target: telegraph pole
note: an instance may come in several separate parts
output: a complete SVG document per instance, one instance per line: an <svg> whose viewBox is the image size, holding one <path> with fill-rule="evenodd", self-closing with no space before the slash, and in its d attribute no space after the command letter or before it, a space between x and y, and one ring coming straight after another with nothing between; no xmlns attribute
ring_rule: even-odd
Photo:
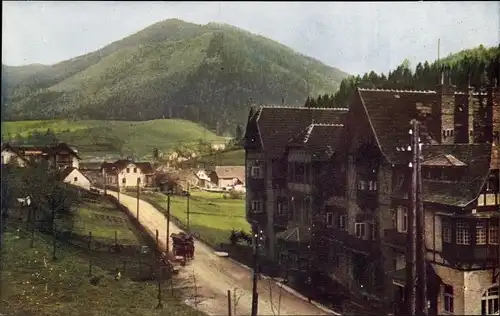
<svg viewBox="0 0 500 316"><path fill-rule="evenodd" d="M137 178L137 190L136 194L137 192L136 198L137 196L137 203L136 216L138 223L139 221L139 199L140 187L139 189L140 178Z"/></svg>
<svg viewBox="0 0 500 316"><path fill-rule="evenodd" d="M171 196L170 188L167 194L167 211L166 218L167 222L166 231L166 252L168 255L169 251L169 237L170 215L170 194Z"/></svg>
<svg viewBox="0 0 500 316"><path fill-rule="evenodd" d="M252 295L252 303L251 316L257 316L258 308L258 295L257 288L259 265L259 242L261 233L259 229L258 224L254 223L253 245L254 251L254 261L253 272Z"/></svg>
<svg viewBox="0 0 500 316"><path fill-rule="evenodd" d="M187 227L188 233L190 230L190 184L188 180L187 185Z"/></svg>
<svg viewBox="0 0 500 316"><path fill-rule="evenodd" d="M409 132L411 138L410 143L411 143L412 159L409 166L412 170L412 175L411 188L409 194L411 202L411 206L408 212L407 242L406 261L406 295L407 315L415 315L416 313L416 274L416 227L417 191L417 163L416 148L418 144L417 124L416 120L411 120L412 127Z"/></svg>
<svg viewBox="0 0 500 316"><path fill-rule="evenodd" d="M425 213L423 208L422 191L421 163L422 159L419 134L420 136L420 124L417 120L413 120L413 146L414 150L413 155L416 161L416 165L414 168L416 171L417 180L416 185L416 217L417 225L416 236L417 252L416 250L417 268L418 294L417 307L418 305L417 313L423 316L427 315L428 311L427 301L427 287L426 264L426 253L427 255L425 237Z"/></svg>

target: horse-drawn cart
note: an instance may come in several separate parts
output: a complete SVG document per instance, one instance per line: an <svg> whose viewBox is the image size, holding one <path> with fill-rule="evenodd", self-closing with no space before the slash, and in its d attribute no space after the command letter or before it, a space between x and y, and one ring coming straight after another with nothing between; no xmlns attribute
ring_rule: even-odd
<svg viewBox="0 0 500 316"><path fill-rule="evenodd" d="M193 237L185 233L182 232L178 234L171 233L171 237L173 242L173 254L175 258L180 257L183 259L184 263L189 260L194 258L194 241Z"/></svg>

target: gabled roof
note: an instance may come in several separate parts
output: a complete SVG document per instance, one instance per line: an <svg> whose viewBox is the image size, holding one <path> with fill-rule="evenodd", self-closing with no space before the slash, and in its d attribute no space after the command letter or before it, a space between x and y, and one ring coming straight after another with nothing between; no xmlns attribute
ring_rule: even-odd
<svg viewBox="0 0 500 316"><path fill-rule="evenodd" d="M60 181L64 181L72 172L76 170L77 172L86 178L90 182L92 182L89 177L78 169L73 167L68 167L61 171L58 175L58 177Z"/></svg>
<svg viewBox="0 0 500 316"><path fill-rule="evenodd" d="M215 169L215 174L216 172L218 178L221 179L231 179L236 178L244 183L245 179L245 166L216 166Z"/></svg>
<svg viewBox="0 0 500 316"><path fill-rule="evenodd" d="M121 159L111 163L107 162L103 162L101 165L101 170L105 169L106 173L111 173L115 174L120 172L130 164L134 164L136 166L145 174L150 174L154 173L154 169L151 163L147 162L135 162L131 160L127 159Z"/></svg>
<svg viewBox="0 0 500 316"><path fill-rule="evenodd" d="M492 151L497 149L491 144L483 143L485 144L463 144L441 145L427 145L422 147L422 154L425 161L440 157L452 156L465 164L458 173L460 177L456 182L443 181L439 181L422 178L422 195L425 202L464 207L477 198L487 179L490 171L490 164L492 155ZM408 195L408 185L403 185L400 190L393 195L399 198L406 199Z"/></svg>
<svg viewBox="0 0 500 316"><path fill-rule="evenodd" d="M410 121L423 113L429 113L430 109L438 102L438 94L434 91L418 91L396 90L364 89L358 88L357 93L366 111L368 118L373 129L378 144L384 156L392 163L399 163L405 161L406 157L405 153L399 152L396 148L407 147L410 141L408 132L410 128ZM423 143L430 144L435 143L427 132L425 121L423 122L420 137Z"/></svg>
<svg viewBox="0 0 500 316"><path fill-rule="evenodd" d="M454 156L450 154L440 154L440 155L432 157L429 158L422 162L421 166L427 166L446 167L462 167L467 166L467 164L458 159Z"/></svg>
<svg viewBox="0 0 500 316"><path fill-rule="evenodd" d="M60 152L64 150L73 155L79 159L82 159L78 155L76 151L67 144L65 143L60 143L47 146L31 145L24 144L18 145L6 143L2 145L2 152L5 148L9 148L21 155L35 155L46 156L53 155Z"/></svg>
<svg viewBox="0 0 500 316"><path fill-rule="evenodd" d="M300 243L309 242L311 235L310 231L307 227L295 226L296 227L291 227L284 231L276 234L276 237L284 241L291 242Z"/></svg>
<svg viewBox="0 0 500 316"><path fill-rule="evenodd" d="M292 137L288 143L291 146L304 148L313 155L316 159L324 160L322 159L328 159L339 149L339 145L344 129L344 124L315 124L310 125L296 136Z"/></svg>
<svg viewBox="0 0 500 316"><path fill-rule="evenodd" d="M255 127L260 137L259 141L264 150L266 155L273 157L281 156L283 153L290 138L297 134L313 123L338 124L342 123L348 109L344 108L316 108L294 107L262 107L249 119L249 125L255 121Z"/></svg>

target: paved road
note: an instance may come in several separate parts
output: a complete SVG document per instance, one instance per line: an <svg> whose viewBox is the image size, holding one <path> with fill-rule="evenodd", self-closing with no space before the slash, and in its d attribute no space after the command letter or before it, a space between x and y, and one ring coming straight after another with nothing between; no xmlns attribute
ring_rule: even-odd
<svg viewBox="0 0 500 316"><path fill-rule="evenodd" d="M236 309L236 315L249 315L251 310L252 272L229 259L217 256L212 249L202 243L195 241L195 258L186 265L179 273L182 278L191 282L195 278L201 301L197 309L210 315L227 315L227 290L233 291L236 287L239 299ZM278 287L273 281L262 279L258 284L259 300L258 315L328 315L329 313ZM162 213L146 201L139 200L139 220L153 235L158 228L161 247L165 250L166 218ZM120 194L120 201L131 213L135 218L137 207L137 202L136 198ZM170 222L170 233L178 233L182 230ZM117 197L116 193L108 190L108 194Z"/></svg>

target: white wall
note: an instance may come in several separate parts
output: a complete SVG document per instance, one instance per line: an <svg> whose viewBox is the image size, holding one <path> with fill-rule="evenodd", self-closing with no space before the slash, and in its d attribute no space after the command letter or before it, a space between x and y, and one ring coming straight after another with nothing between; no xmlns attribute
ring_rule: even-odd
<svg viewBox="0 0 500 316"><path fill-rule="evenodd" d="M8 164L16 162L20 166L25 166L25 164L24 160L20 158L17 154L12 151L8 149L5 149L5 150L1 152L2 163L4 164Z"/></svg>
<svg viewBox="0 0 500 316"><path fill-rule="evenodd" d="M140 182L139 187L144 187L146 183L146 177L145 175L139 167L132 163L131 163L125 167L118 175L118 185L121 187L125 186L126 187L136 187L137 185L137 179L140 178ZM125 183L123 183L123 179L125 179ZM128 169L129 172L127 172L127 167Z"/></svg>
<svg viewBox="0 0 500 316"><path fill-rule="evenodd" d="M89 179L84 176L78 169L74 169L63 181L63 182L77 186L90 190L91 183L90 183Z"/></svg>

